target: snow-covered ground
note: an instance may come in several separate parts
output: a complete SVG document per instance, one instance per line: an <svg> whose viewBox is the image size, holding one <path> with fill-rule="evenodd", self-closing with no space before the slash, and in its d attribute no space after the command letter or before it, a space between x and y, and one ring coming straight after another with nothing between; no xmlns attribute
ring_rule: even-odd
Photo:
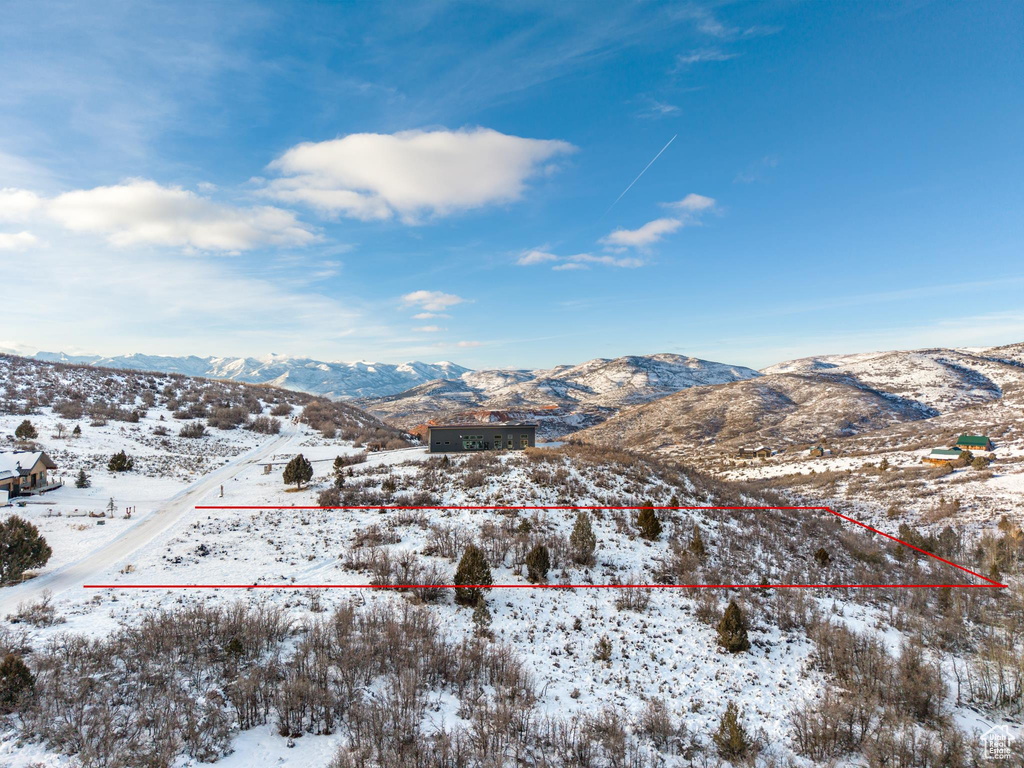
<svg viewBox="0 0 1024 768"><path fill-rule="evenodd" d="M149 612L195 604L279 605L295 620L310 619L343 604L402 606L411 598L403 592L361 588L372 576L353 562L373 550L400 561L404 552L452 577L456 562L431 550L436 531L445 526L467 538L522 525L563 538L572 527L572 511L316 509L318 494L330 485L334 458L363 451L288 420L280 436L208 428L209 437L190 439L177 436L182 423L157 404L137 423L113 422L92 428L83 418L81 437L55 437L59 420L47 407L28 417L40 433L35 442L55 459L66 486L0 512L21 515L35 523L54 549L54 556L33 581L0 590L0 620L47 584L63 623L48 627L18 625L34 648L67 631L102 638L121 625L133 625ZM524 659L542 691L537 712L574 719L612 704L635 717L652 697L665 700L674 720L707 740L730 700L740 705L749 730L763 730L766 741L790 757L791 713L823 693L827 680L812 663L814 645L802 630L785 630L759 613L751 629L751 651L735 655L722 652L698 598L677 590L653 590L645 611L627 610L616 603L622 593L609 589L514 589L489 591L490 632ZM392 483L396 501L418 491L432 493L437 505L563 505L570 487L572 505L608 506L675 497L681 506L707 503L689 480L672 485L640 464L615 467L547 458L559 451L503 455L498 468L472 456L454 456L444 465L418 447L369 454L365 462L353 465L345 481L379 490ZM716 469L728 479L763 480L826 503L835 494L889 531L902 520L887 517L886 494L917 503L921 515L941 496L964 499L965 519L991 525L1002 511L1017 515L1024 483L1024 446L1014 437L1003 437L991 475L967 468L939 478L921 470L920 457L927 448L892 446L875 453L850 450L833 457L813 460L793 451L763 462L720 461ZM550 583L648 583L654 562L669 555L668 537L648 543L613 513L595 513L592 518L599 543L596 566L553 568ZM325 766L343 735L304 736L291 745L269 724L237 734L221 766ZM823 613L857 631L876 633L892 653L915 639L884 610L832 595L813 599ZM76 761L15 740L0 734L0 765L72 768ZM470 636L475 631L471 609L456 607L450 593L429 607L452 637ZM437 691L431 703L428 728L459 726L458 704L449 692ZM314 463L314 480L300 491L282 484L283 465L299 452ZM254 589L85 589L84 585L264 585ZM957 723L978 733L992 722L951 700L946 703ZM493 572L495 583L526 585L525 575L508 557ZM111 474L105 463L119 449L137 458L135 471ZM688 532L698 519L713 536L716 523L694 511L665 522ZM812 471L835 476L834 488L792 483ZM10 435L25 416L2 415L0 436ZM594 660L597 642L606 635L612 646L609 661ZM74 488L74 476L84 467L93 485L87 489ZM906 471L906 489L881 486ZM914 483L924 478L928 495L913 496ZM114 518L89 518L104 511L113 497ZM306 584L336 585L340 588L307 589ZM891 469L876 469L884 455Z"/></svg>

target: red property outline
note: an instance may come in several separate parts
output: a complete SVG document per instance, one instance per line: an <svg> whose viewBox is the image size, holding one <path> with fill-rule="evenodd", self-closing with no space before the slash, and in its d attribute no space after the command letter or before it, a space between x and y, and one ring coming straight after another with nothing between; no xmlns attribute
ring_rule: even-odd
<svg viewBox="0 0 1024 768"><path fill-rule="evenodd" d="M752 588L843 588L850 589L873 588L881 589L904 588L1004 588L1008 586L840 513L826 506L528 506L485 505L481 506L450 505L444 506L373 506L197 505L195 510L475 510L638 510L647 509L676 511L685 510L755 510L826 511L837 517L980 579L986 583L932 584L646 584L515 584L461 585L461 588L523 589L729 589ZM91 589L398 589L424 588L437 589L460 588L455 584L420 585L325 584L85 584L82 588Z"/></svg>

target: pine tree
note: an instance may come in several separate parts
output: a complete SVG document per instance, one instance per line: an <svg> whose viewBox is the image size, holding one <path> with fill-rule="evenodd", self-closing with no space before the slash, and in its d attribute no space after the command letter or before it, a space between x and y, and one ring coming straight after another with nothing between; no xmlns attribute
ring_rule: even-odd
<svg viewBox="0 0 1024 768"><path fill-rule="evenodd" d="M80 437L82 433L81 426L76 424L75 428L72 431L72 435L75 437Z"/></svg>
<svg viewBox="0 0 1024 768"><path fill-rule="evenodd" d="M731 653L736 653L748 650L750 646L747 634L747 623L739 606L734 600L730 600L723 617L717 625L718 641L721 646Z"/></svg>
<svg viewBox="0 0 1024 768"><path fill-rule="evenodd" d="M694 525L693 533L689 545L689 550L697 559L702 561L706 555L706 548L700 533L699 526Z"/></svg>
<svg viewBox="0 0 1024 768"><path fill-rule="evenodd" d="M26 664L17 656L9 652L0 663L0 714L6 715L15 711L23 699L33 691L35 679Z"/></svg>
<svg viewBox="0 0 1024 768"><path fill-rule="evenodd" d="M475 605L478 601L483 599L483 587L477 585L489 585L493 583L492 575L489 566L481 549L473 544L469 544L466 548L457 568L454 579L454 584L460 587L455 590L455 603L462 605ZM465 588L461 585L473 585Z"/></svg>
<svg viewBox="0 0 1024 768"><path fill-rule="evenodd" d="M577 514L573 530L570 536L570 546L573 562L582 565L591 565L594 561L594 552L596 548L596 537L591 526L589 517L585 511L580 510Z"/></svg>
<svg viewBox="0 0 1024 768"><path fill-rule="evenodd" d="M815 552L813 556L818 565L823 568L830 562L831 558L827 550L822 547Z"/></svg>
<svg viewBox="0 0 1024 768"><path fill-rule="evenodd" d="M123 450L112 456L108 463L108 470L112 472L124 472L131 471L134 466L134 459Z"/></svg>
<svg viewBox="0 0 1024 768"><path fill-rule="evenodd" d="M336 476L340 476L344 470L348 463L345 457L338 455L335 459L333 465L333 471Z"/></svg>
<svg viewBox="0 0 1024 768"><path fill-rule="evenodd" d="M741 721L742 716L734 702L730 701L727 706L721 718L717 732L712 736L717 748L719 756L730 761L736 761L744 758L750 749L751 745Z"/></svg>
<svg viewBox="0 0 1024 768"><path fill-rule="evenodd" d="M91 481L83 468L80 470L76 478L75 484L76 488L83 489L91 487Z"/></svg>
<svg viewBox="0 0 1024 768"><path fill-rule="evenodd" d="M653 508L653 502L648 502L649 506L641 509L637 517L636 523L640 533L641 538L651 541L657 540L660 535L662 530L662 526L656 512Z"/></svg>
<svg viewBox="0 0 1024 768"><path fill-rule="evenodd" d="M41 567L47 563L53 551L33 524L15 515L13 515L0 523L0 583L16 581L29 569Z"/></svg>
<svg viewBox="0 0 1024 768"><path fill-rule="evenodd" d="M310 481L313 475L313 469L311 463L301 454L297 454L286 466L283 475L284 484L289 485L294 484L301 490L302 483Z"/></svg>
<svg viewBox="0 0 1024 768"><path fill-rule="evenodd" d="M15 429L15 437L21 440L28 440L38 438L38 433L36 429L28 419L26 419Z"/></svg>
<svg viewBox="0 0 1024 768"><path fill-rule="evenodd" d="M550 559L548 550L543 544L538 544L526 555L527 579L532 583L539 583L545 580L550 567Z"/></svg>
<svg viewBox="0 0 1024 768"><path fill-rule="evenodd" d="M476 602L473 610L472 619L477 636L488 636L491 622L491 614L488 608L485 600L481 596Z"/></svg>

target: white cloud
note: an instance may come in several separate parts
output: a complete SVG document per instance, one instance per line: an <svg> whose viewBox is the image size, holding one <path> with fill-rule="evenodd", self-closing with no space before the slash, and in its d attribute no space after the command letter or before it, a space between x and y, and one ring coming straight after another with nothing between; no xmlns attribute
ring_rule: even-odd
<svg viewBox="0 0 1024 768"><path fill-rule="evenodd" d="M452 306L462 303L466 300L454 294L448 294L438 291L419 290L401 296L406 304L415 305L429 312L440 312Z"/></svg>
<svg viewBox="0 0 1024 768"><path fill-rule="evenodd" d="M769 154L757 161L748 165L746 169L739 171L734 179L734 183L752 183L760 181L768 171L777 167L780 160L779 155L775 154Z"/></svg>
<svg viewBox="0 0 1024 768"><path fill-rule="evenodd" d="M434 325L427 325L414 328L415 331L427 333L432 333L439 332L443 330L440 326Z"/></svg>
<svg viewBox="0 0 1024 768"><path fill-rule="evenodd" d="M685 68L697 63L726 61L737 57L739 54L726 52L714 47L696 49L686 54L681 54L676 57L677 67L681 68Z"/></svg>
<svg viewBox="0 0 1024 768"><path fill-rule="evenodd" d="M151 180L131 179L121 184L62 193L45 204L47 214L69 230L102 234L114 245L148 244L190 247L205 250L240 251L267 245L303 245L317 238L292 212L269 206L237 207L219 203L178 187L164 187Z"/></svg>
<svg viewBox="0 0 1024 768"><path fill-rule="evenodd" d="M608 255L579 254L568 257L570 263L582 266L589 264L597 264L621 268L635 268L643 266L644 262L642 259L631 257L615 257Z"/></svg>
<svg viewBox="0 0 1024 768"><path fill-rule="evenodd" d="M275 279L250 276L238 260L184 258L158 250L110 248L104 244L84 246L71 237L50 241L44 270L28 270L19 275L19 289L30 295L46 296L46 301L28 302L4 319L3 335L46 350L76 348L106 354L137 350L158 354L265 354L268 350L297 351L330 360L329 355L356 354L369 343L378 348L395 333L376 321L356 297L337 298ZM81 277L84 271L90 275L89 290L83 290Z"/></svg>
<svg viewBox="0 0 1024 768"><path fill-rule="evenodd" d="M40 242L36 236L27 231L22 231L17 233L6 233L0 232L0 251L23 251L36 245Z"/></svg>
<svg viewBox="0 0 1024 768"><path fill-rule="evenodd" d="M503 134L492 129L475 128L462 130L404 131L393 134L359 133L328 141L303 143L289 149L269 166L283 176L270 182L266 193L285 201L302 202L326 212L364 220L385 219L397 215L410 224L425 215L442 216L487 205L518 200L524 192L527 179L550 168L546 163L556 156L574 151L572 144L557 140L538 140Z"/></svg>
<svg viewBox="0 0 1024 768"><path fill-rule="evenodd" d="M673 232L683 226L683 221L676 218L661 218L648 222L636 230L618 229L601 239L601 243L613 247L623 248L627 247L634 248L645 248L661 240L664 236Z"/></svg>
<svg viewBox="0 0 1024 768"><path fill-rule="evenodd" d="M455 346L462 348L472 348L482 346L484 345L484 342L476 341L459 341Z"/></svg>
<svg viewBox="0 0 1024 768"><path fill-rule="evenodd" d="M41 202L39 197L35 193L25 189L9 188L0 188L0 220L7 221L24 221L40 207Z"/></svg>
<svg viewBox="0 0 1024 768"><path fill-rule="evenodd" d="M421 312L413 315L413 319L423 320L437 318L448 318L451 316L444 313L432 312Z"/></svg>
<svg viewBox="0 0 1024 768"><path fill-rule="evenodd" d="M695 213L709 210L714 208L716 201L712 198L694 193L689 193L685 197L678 201L661 204L665 207Z"/></svg>
<svg viewBox="0 0 1024 768"><path fill-rule="evenodd" d="M521 253L516 261L516 265L525 266L560 260L558 256L541 249L531 249Z"/></svg>
<svg viewBox="0 0 1024 768"><path fill-rule="evenodd" d="M593 264L622 268L636 268L644 265L644 260L633 257L618 257L610 255L596 255L588 253L580 253L563 257L545 252L540 252L545 258L539 258L528 261L521 260L516 263L533 265L541 263L556 262L551 268L556 271L582 270L587 269Z"/></svg>
<svg viewBox="0 0 1024 768"><path fill-rule="evenodd" d="M678 114L682 111L678 106L660 101L651 97L644 97L645 107L638 114L639 117L648 118L657 118L673 116Z"/></svg>

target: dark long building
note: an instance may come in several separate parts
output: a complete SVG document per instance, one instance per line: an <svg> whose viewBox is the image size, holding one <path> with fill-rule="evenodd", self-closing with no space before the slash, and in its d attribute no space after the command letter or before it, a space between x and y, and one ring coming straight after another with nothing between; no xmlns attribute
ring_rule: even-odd
<svg viewBox="0 0 1024 768"><path fill-rule="evenodd" d="M518 450L536 446L536 423L494 422L429 426L427 434L429 453L466 452L489 450Z"/></svg>

